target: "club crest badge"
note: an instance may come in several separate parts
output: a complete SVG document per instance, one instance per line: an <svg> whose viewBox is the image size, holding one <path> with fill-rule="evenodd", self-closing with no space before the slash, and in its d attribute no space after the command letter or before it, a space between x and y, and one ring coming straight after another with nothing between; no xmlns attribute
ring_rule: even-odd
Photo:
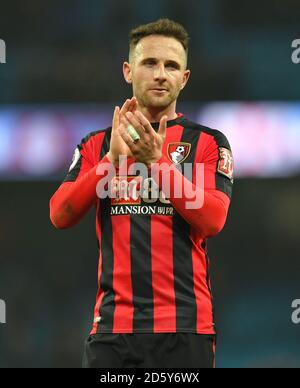
<svg viewBox="0 0 300 388"><path fill-rule="evenodd" d="M167 151L169 159L175 164L180 164L186 160L190 153L191 149L191 144L187 143L179 142L177 143L171 143L168 145L168 149Z"/></svg>

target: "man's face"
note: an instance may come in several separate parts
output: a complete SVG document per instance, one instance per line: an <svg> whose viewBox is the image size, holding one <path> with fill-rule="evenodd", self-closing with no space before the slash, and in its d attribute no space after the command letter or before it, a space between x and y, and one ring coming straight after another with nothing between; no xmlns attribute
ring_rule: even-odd
<svg viewBox="0 0 300 388"><path fill-rule="evenodd" d="M177 100L180 92L184 87L188 80L190 73L186 68L186 54L182 45L175 38L156 35L152 35L142 39L137 45L132 54L130 64L124 63L124 74L126 81L133 84L133 93L137 98L140 104L147 108L154 108L163 109L167 107Z"/></svg>

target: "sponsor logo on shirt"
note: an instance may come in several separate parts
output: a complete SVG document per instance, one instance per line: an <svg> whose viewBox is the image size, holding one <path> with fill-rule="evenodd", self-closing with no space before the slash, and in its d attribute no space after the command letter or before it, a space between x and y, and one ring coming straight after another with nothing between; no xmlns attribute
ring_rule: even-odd
<svg viewBox="0 0 300 388"><path fill-rule="evenodd" d="M152 178L143 179L143 176L115 176L111 183L111 215L125 215L129 214L152 215L174 215L174 209L170 202L166 197Z"/></svg>
<svg viewBox="0 0 300 388"><path fill-rule="evenodd" d="M141 198L140 194L142 177L140 176L117 176L113 178L111 186L112 200L111 205L141 205Z"/></svg>

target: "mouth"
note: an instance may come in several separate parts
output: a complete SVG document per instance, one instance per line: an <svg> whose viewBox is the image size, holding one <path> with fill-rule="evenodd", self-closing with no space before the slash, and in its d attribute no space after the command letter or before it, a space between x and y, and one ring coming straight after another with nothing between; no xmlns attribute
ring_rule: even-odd
<svg viewBox="0 0 300 388"><path fill-rule="evenodd" d="M153 88L149 90L155 92L159 93L163 93L169 91L167 89L159 88Z"/></svg>

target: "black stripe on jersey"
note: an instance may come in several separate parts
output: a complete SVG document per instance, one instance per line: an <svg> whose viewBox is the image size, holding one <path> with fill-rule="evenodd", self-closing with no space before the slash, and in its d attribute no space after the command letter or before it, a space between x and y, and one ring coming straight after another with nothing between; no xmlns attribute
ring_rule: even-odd
<svg viewBox="0 0 300 388"><path fill-rule="evenodd" d="M100 214L97 215L101 221L101 238L102 260L102 271L100 279L100 288L105 291L99 313L101 320L97 330L98 333L105 332L112 332L113 328L113 321L115 309L115 294L113 290L113 273L114 265L113 242L113 234L110 210L111 203L110 202L110 198L101 199L101 207L99 207ZM108 130L105 135L100 152L99 158L102 159L109 150L111 131Z"/></svg>
<svg viewBox="0 0 300 388"><path fill-rule="evenodd" d="M216 188L226 194L227 194L230 199L232 196L232 187L233 185L229 178L228 178L217 172L216 177Z"/></svg>
<svg viewBox="0 0 300 388"><path fill-rule="evenodd" d="M110 142L111 138L112 128L110 127L105 130L106 132L105 136L103 140L102 146L100 151L99 160L99 161L109 152L110 146Z"/></svg>
<svg viewBox="0 0 300 388"><path fill-rule="evenodd" d="M74 167L67 175L64 181L65 182L75 182L78 177L79 176L82 164L82 155ZM91 137L95 136L105 130L97 130L99 131L94 131L90 133L81 140L81 142L77 147L79 150L80 151L83 149L83 145L87 143L91 138Z"/></svg>
<svg viewBox="0 0 300 388"><path fill-rule="evenodd" d="M197 149L197 145L199 140L200 133L199 129L198 131L191 127L185 127L182 135L181 142L187 143L191 144L191 148L190 152L188 156L185 160L180 166L182 166L182 172L185 177L189 180L192 181L192 176L193 168L189 171L186 166L191 163L192 167L195 166L194 165L195 158Z"/></svg>
<svg viewBox="0 0 300 388"><path fill-rule="evenodd" d="M84 147L81 147L88 142L93 136L95 136L101 132L104 132L108 130L106 129L103 129L95 131L89 133L88 135L83 138L79 146L80 150Z"/></svg>
<svg viewBox="0 0 300 388"><path fill-rule="evenodd" d="M216 188L221 191L228 195L230 199L232 195L233 182L227 177L221 174L217 171L216 176ZM231 148L227 139L221 132L217 131L212 131L213 133L214 138L219 148L223 147L231 151Z"/></svg>
<svg viewBox="0 0 300 388"><path fill-rule="evenodd" d="M221 132L217 130L194 123L186 119L184 122L184 125L190 128L192 128L202 132L204 132L212 136L215 140L219 148L223 147L231 151L230 145L225 135ZM216 171L216 188L226 194L231 198L232 192L233 182L228 178Z"/></svg>
<svg viewBox="0 0 300 388"><path fill-rule="evenodd" d="M133 331L139 330L142 331L147 329L147 331L153 332L154 328L154 306L153 297L152 274L151 238L151 216L134 215L130 215L130 243L131 265L133 300L134 311L133 322Z"/></svg>
<svg viewBox="0 0 300 388"><path fill-rule="evenodd" d="M232 195L232 190L233 182L228 178L216 171L216 188L229 196L230 199ZM226 148L231 151L230 145L225 135L221 132L214 129L206 128L208 127L203 127L204 131L213 136L219 148L222 147Z"/></svg>
<svg viewBox="0 0 300 388"><path fill-rule="evenodd" d="M75 182L78 177L79 176L82 164L82 157L81 155L78 161L72 170L68 172L67 176L66 177L63 182Z"/></svg>
<svg viewBox="0 0 300 388"><path fill-rule="evenodd" d="M204 240L202 244L203 249L205 250L206 266L206 281L208 289L211 295L211 300L212 298L212 291L210 285L210 260L208 256L207 247L207 240Z"/></svg>
<svg viewBox="0 0 300 388"><path fill-rule="evenodd" d="M113 237L112 224L110 212L110 198L104 198L101 203L100 220L101 218L101 238L102 260L102 270L100 280L100 288L105 292L99 312L101 319L97 332L112 332L113 328L113 322L115 307L115 293L113 290L113 276L114 264L113 241Z"/></svg>
<svg viewBox="0 0 300 388"><path fill-rule="evenodd" d="M203 241L202 246L205 250L206 266L207 270L206 271L206 281L209 292L211 297L212 309L212 314L213 322L215 322L214 316L215 318L215 312L213 300L213 295L210 283L210 259L208 255L207 240L207 239ZM215 333L217 330L215 324L214 327Z"/></svg>
<svg viewBox="0 0 300 388"><path fill-rule="evenodd" d="M173 246L174 268L174 282L176 302L176 325L178 332L181 329L192 329L196 331L197 327L197 308L196 299L194 291L194 280L192 254L192 245L190 237L190 226L176 211L173 220ZM180 141L183 142L190 143L192 146L190 154L184 163L194 163L198 139L199 141L200 131L196 131L189 127L185 127ZM186 178L191 180L192 177L188 177L184 168L184 174Z"/></svg>
<svg viewBox="0 0 300 388"><path fill-rule="evenodd" d="M194 282L192 258L192 246L190 238L190 226L176 211L173 217L173 248L174 282L174 286L176 302L176 330L179 331L185 329L197 330L197 308L194 290Z"/></svg>

